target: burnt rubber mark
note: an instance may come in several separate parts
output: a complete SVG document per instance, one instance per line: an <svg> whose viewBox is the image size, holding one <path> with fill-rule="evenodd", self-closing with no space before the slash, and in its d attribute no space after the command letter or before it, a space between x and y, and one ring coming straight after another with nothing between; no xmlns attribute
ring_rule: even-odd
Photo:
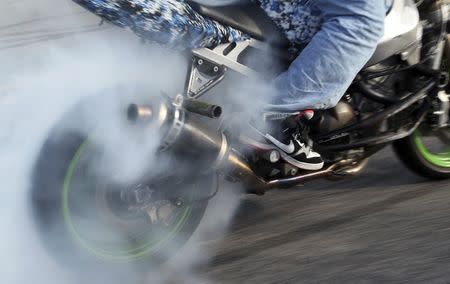
<svg viewBox="0 0 450 284"><path fill-rule="evenodd" d="M68 32L75 32L91 28L99 27L99 25L97 24L92 24L88 25L80 26L69 28L52 28L54 29L47 28L30 30L18 32L9 32L5 33L0 31L0 41L8 40L5 38L16 38L20 37L29 36L28 40L29 39L33 39L38 36L47 36L52 35L57 33Z"/></svg>
<svg viewBox="0 0 450 284"><path fill-rule="evenodd" d="M95 29L90 29L82 31L74 32L62 33L54 35L40 37L36 39L24 41L17 43L6 45L0 46L0 50L4 50L9 49L26 46L38 43L44 42L61 39L64 38L81 34L85 34L94 32L103 31L112 28L93 28Z"/></svg>
<svg viewBox="0 0 450 284"><path fill-rule="evenodd" d="M95 26L89 26L81 28L73 29L62 30L58 32L58 31L29 36L14 38L3 38L3 35L0 34L0 48L6 44L15 44L32 41L48 38L52 37L56 37L76 34L83 33L93 30L97 30L102 29L97 25L93 25Z"/></svg>
<svg viewBox="0 0 450 284"><path fill-rule="evenodd" d="M269 238L263 239L248 245L245 247L235 249L215 256L211 262L210 267L218 266L223 264L237 261L248 257L263 251L269 248L277 246L281 244L285 245L311 236L317 234L348 224L370 215L384 211L395 205L409 201L436 192L436 190L423 189L419 190L416 189L403 192L381 201L373 203L369 205L360 207L335 217L316 223L300 227L294 230Z"/></svg>
<svg viewBox="0 0 450 284"><path fill-rule="evenodd" d="M0 30L3 30L21 26L30 24L42 21L61 18L74 16L82 14L86 14L89 12L85 11L81 11L73 13L68 13L52 16L37 18L21 22L7 25L1 26L0 25Z"/></svg>

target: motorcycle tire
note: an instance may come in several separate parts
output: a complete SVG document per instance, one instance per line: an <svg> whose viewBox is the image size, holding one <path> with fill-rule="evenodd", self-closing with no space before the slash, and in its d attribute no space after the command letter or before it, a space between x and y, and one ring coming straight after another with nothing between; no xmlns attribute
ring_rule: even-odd
<svg viewBox="0 0 450 284"><path fill-rule="evenodd" d="M208 204L208 200L199 199L197 195L205 196L205 189L213 189L217 184L216 174L209 174L185 184L179 182L175 187L191 192L189 196L192 200L185 200L184 204L180 205L173 214L175 219L168 228L159 226L154 233L150 228L154 225L149 222L147 214L120 216L120 221L103 224L99 212L103 209L98 206L96 187L85 186L85 181L92 178L84 174L85 165L81 161L90 139L67 125L67 121L77 121L81 124L85 123L80 115L87 106L93 105L92 100L87 99L67 114L53 129L41 149L33 170L33 182L31 188L31 205L37 231L44 246L57 261L77 273L85 275L90 271L99 276L103 271L109 274L113 272L119 273L125 267L146 272L153 267L158 267L172 257L190 238L200 223ZM107 228L107 233L88 232L88 229L97 230ZM102 124L101 119L93 124ZM82 201L81 195L87 196ZM103 244L103 236L107 239ZM91 111L97 111L94 106ZM92 155L87 151L85 155ZM124 223L129 220L130 225ZM117 229L117 237L112 237L116 233Z"/></svg>
<svg viewBox="0 0 450 284"><path fill-rule="evenodd" d="M424 137L418 129L417 131L410 136L398 141L393 144L395 152L400 159L409 169L418 174L427 178L436 179L446 179L450 178L450 143L446 142L447 150L442 152L435 153L429 149L424 142ZM450 130L442 130L450 133Z"/></svg>

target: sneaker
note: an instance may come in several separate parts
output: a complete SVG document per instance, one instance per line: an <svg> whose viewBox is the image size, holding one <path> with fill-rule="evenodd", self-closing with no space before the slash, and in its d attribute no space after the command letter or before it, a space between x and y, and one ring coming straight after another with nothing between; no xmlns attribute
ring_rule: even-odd
<svg viewBox="0 0 450 284"><path fill-rule="evenodd" d="M301 169L314 171L315 170L319 170L323 168L324 162L320 154L316 152L312 149L311 141L306 142L302 140L301 135L297 135L293 136L289 139L285 139L281 141L269 134L267 132L264 136L264 138L275 146L280 150L281 156L285 161L294 166Z"/></svg>
<svg viewBox="0 0 450 284"><path fill-rule="evenodd" d="M312 141L307 136L306 129L301 121L310 120L313 116L313 112L308 110L298 114L287 121L284 121L282 126L277 129L283 129L273 134L258 129L251 123L252 128L270 144L268 144L255 141L246 140L247 143L252 144L256 147L265 150L276 149L280 150L281 157L290 164L300 169L313 171L322 169L324 165L324 162L320 154L316 152L312 149ZM293 121L297 121L297 125L303 125L301 129L298 127L293 129ZM289 124L289 128L285 126Z"/></svg>

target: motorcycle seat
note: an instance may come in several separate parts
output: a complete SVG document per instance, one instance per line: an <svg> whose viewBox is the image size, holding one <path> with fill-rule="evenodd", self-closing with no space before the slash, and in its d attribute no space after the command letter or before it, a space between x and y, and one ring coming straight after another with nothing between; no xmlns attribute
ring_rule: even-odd
<svg viewBox="0 0 450 284"><path fill-rule="evenodd" d="M289 46L289 42L285 36L271 19L258 4L249 0L244 1L239 1L238 3L221 6L213 6L200 4L192 1L188 1L189 5L197 12L203 16L216 21L224 25L230 26L243 32L254 38L279 47L285 47Z"/></svg>

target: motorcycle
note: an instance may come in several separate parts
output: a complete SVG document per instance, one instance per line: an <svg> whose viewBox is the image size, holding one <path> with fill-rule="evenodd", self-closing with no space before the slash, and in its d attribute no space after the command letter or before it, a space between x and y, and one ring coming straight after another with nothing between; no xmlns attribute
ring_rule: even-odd
<svg viewBox="0 0 450 284"><path fill-rule="evenodd" d="M127 126L145 141L150 136L159 136L157 158L172 161L170 169L147 175L129 184L114 183L109 176L93 175L88 170L103 151L91 142L91 136L67 129L65 121L82 121L80 106L75 107L54 128L43 146L34 168L32 191L32 203L37 226L47 247L55 254L77 256L77 265L94 263L99 259L106 263L162 263L183 246L197 228L211 199L219 191L220 180L242 184L248 193L262 195L270 190L295 187L308 181L323 178L334 180L357 175L364 169L370 157L389 145L393 145L396 153L408 168L420 175L434 179L450 179L450 91L449 87L450 41L448 19L448 3L441 1L395 0L386 17L386 31L375 53L335 108L319 112L318 118L312 122L310 135L317 150L325 159L325 168L317 171L307 171L299 169L286 162L281 151L250 141L239 127L243 122L232 118L240 110L223 111L228 99L211 92L233 77L250 78L276 75L294 59L288 51L285 37L257 4L252 2L214 7L191 2L192 8L202 15L242 31L252 37L245 41L224 43L212 48L192 49L187 57L189 69L183 94L154 96L141 104L130 101L125 105ZM259 54L282 67L275 70L260 60L246 60ZM92 132L101 133L101 121L89 121ZM90 107L96 99L92 98L81 103L88 112L96 112ZM49 232L59 236L54 240L46 237Z"/></svg>

